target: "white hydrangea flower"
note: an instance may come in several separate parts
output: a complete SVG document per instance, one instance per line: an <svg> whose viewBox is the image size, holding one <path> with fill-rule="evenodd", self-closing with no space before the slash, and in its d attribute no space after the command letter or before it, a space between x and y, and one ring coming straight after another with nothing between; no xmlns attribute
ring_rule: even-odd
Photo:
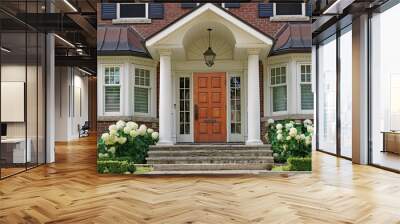
<svg viewBox="0 0 400 224"><path fill-rule="evenodd" d="M306 145L310 145L311 143L311 137L309 136L308 135L305 139L305 143Z"/></svg>
<svg viewBox="0 0 400 224"><path fill-rule="evenodd" d="M144 136L146 133L146 129L142 128L139 128L137 131L138 135Z"/></svg>
<svg viewBox="0 0 400 224"><path fill-rule="evenodd" d="M143 125L140 125L139 129L146 130L147 130L147 129L146 125L142 124Z"/></svg>
<svg viewBox="0 0 400 224"><path fill-rule="evenodd" d="M304 134L301 134L300 137L301 140L304 140L306 138Z"/></svg>
<svg viewBox="0 0 400 224"><path fill-rule="evenodd" d="M129 134L132 129L130 127L126 126L126 128L125 126L123 130L125 134Z"/></svg>
<svg viewBox="0 0 400 224"><path fill-rule="evenodd" d="M282 130L280 128L278 131L277 129L277 134L281 134L282 132Z"/></svg>
<svg viewBox="0 0 400 224"><path fill-rule="evenodd" d="M274 124L274 119L270 118L269 120L268 118L268 122L267 120L268 124Z"/></svg>
<svg viewBox="0 0 400 224"><path fill-rule="evenodd" d="M121 130L125 127L126 123L122 120L121 120L117 122L116 125L119 131L120 130Z"/></svg>
<svg viewBox="0 0 400 224"><path fill-rule="evenodd" d="M287 141L291 140L291 136L287 136L286 139Z"/></svg>
<svg viewBox="0 0 400 224"><path fill-rule="evenodd" d="M277 140L280 141L283 139L283 135L282 134L278 134L277 136Z"/></svg>
<svg viewBox="0 0 400 224"><path fill-rule="evenodd" d="M300 135L296 135L295 139L298 141L302 138L301 137Z"/></svg>
<svg viewBox="0 0 400 224"><path fill-rule="evenodd" d="M283 125L279 123L279 124L276 125L276 127L279 131L280 130L283 128Z"/></svg>
<svg viewBox="0 0 400 224"><path fill-rule="evenodd" d="M113 125L115 124L111 125L110 125L108 129L109 129L110 132L114 130L115 131L119 130L118 129L117 125Z"/></svg>
<svg viewBox="0 0 400 224"><path fill-rule="evenodd" d="M147 129L147 133L151 134L155 131L153 129L149 128Z"/></svg>
<svg viewBox="0 0 400 224"><path fill-rule="evenodd" d="M131 121L127 123L126 126L130 128L132 130L137 130L138 128L138 124L134 122Z"/></svg>
<svg viewBox="0 0 400 224"><path fill-rule="evenodd" d="M131 137L136 138L134 137L138 136L138 132L135 130L131 130L129 134Z"/></svg>
<svg viewBox="0 0 400 224"><path fill-rule="evenodd" d="M291 123L286 123L285 126L286 129L289 130L293 127L293 124Z"/></svg>
<svg viewBox="0 0 400 224"><path fill-rule="evenodd" d="M125 144L127 140L127 138L125 137L122 137L118 138L118 143L121 144Z"/></svg>
<svg viewBox="0 0 400 224"><path fill-rule="evenodd" d="M111 153L111 154L115 154L116 150L116 148L114 147L110 147L107 151Z"/></svg>
<svg viewBox="0 0 400 224"><path fill-rule="evenodd" d="M312 121L309 119L307 119L303 121L304 126L306 127L310 125L312 125Z"/></svg>
<svg viewBox="0 0 400 224"><path fill-rule="evenodd" d="M314 130L313 126L307 126L307 132L312 133L314 132Z"/></svg>
<svg viewBox="0 0 400 224"><path fill-rule="evenodd" d="M108 142L110 138L110 134L108 133L103 133L101 137L102 140L106 142L107 140Z"/></svg>
<svg viewBox="0 0 400 224"><path fill-rule="evenodd" d="M293 127L291 128L290 129L289 134L291 137L295 137L297 134L297 129Z"/></svg>
<svg viewBox="0 0 400 224"><path fill-rule="evenodd" d="M117 130L110 130L110 136L118 136L118 134Z"/></svg>
<svg viewBox="0 0 400 224"><path fill-rule="evenodd" d="M157 132L153 132L151 135L154 140L157 140L159 137L159 133Z"/></svg>

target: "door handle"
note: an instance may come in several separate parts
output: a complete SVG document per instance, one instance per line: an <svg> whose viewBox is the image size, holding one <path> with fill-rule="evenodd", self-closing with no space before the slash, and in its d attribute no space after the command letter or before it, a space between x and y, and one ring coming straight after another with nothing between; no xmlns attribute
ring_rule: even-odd
<svg viewBox="0 0 400 224"><path fill-rule="evenodd" d="M194 105L194 114L195 120L198 120L198 105L196 105L198 104Z"/></svg>

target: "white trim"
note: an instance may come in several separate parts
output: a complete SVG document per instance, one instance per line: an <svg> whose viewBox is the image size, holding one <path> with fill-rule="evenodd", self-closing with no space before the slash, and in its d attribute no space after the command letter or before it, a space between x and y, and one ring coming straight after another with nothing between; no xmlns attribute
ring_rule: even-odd
<svg viewBox="0 0 400 224"><path fill-rule="evenodd" d="M301 66L306 65L307 67L307 65L311 66L310 69L310 71L311 79L309 83L311 86L311 91L313 83L312 85L313 80L312 73L312 67L311 62L306 62L298 61L296 65L296 92L297 100L296 98L297 104L297 112L301 114L313 114L314 112L314 108L310 110L302 110L301 99L301 89L300 87L302 83L301 80Z"/></svg>
<svg viewBox="0 0 400 224"><path fill-rule="evenodd" d="M240 20L231 15L224 10L218 7L211 3L207 3L202 6L183 18L174 23L170 26L160 32L146 41L146 47L152 46L167 36L181 27L194 19L207 11L211 11L220 16L226 20L230 21L232 24L241 29L252 35L261 41L268 45L273 45L273 40L246 24Z"/></svg>
<svg viewBox="0 0 400 224"><path fill-rule="evenodd" d="M290 85L289 77L290 79L289 72L289 62L287 63L274 64L269 66L267 84L267 89L268 89L267 93L269 96L270 108L270 112L272 115L273 116L280 115L284 115L288 114L289 108L289 97L290 99L289 90L289 83ZM273 87L277 87L280 86L286 86L286 97L287 95L286 103L286 111L282 111L276 112L273 111L273 98L272 89ZM281 67L285 67L286 72L285 77L285 84L276 84L272 86L271 81L271 70L275 68L283 68Z"/></svg>

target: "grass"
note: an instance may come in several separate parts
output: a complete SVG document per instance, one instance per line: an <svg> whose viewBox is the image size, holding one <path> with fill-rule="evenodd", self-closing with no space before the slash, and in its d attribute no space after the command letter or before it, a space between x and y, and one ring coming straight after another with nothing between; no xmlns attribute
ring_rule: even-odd
<svg viewBox="0 0 400 224"><path fill-rule="evenodd" d="M277 172L285 171L289 171L289 166L287 165L277 165L279 166L274 166L271 171L279 171Z"/></svg>
<svg viewBox="0 0 400 224"><path fill-rule="evenodd" d="M143 174L153 171L153 168L152 167L140 166L138 167L136 167L136 172L135 170L134 174Z"/></svg>

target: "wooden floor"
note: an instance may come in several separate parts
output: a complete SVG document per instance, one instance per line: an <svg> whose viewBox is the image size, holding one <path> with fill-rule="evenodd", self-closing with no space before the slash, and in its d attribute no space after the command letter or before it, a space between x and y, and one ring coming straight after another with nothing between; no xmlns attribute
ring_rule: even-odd
<svg viewBox="0 0 400 224"><path fill-rule="evenodd" d="M87 139L81 141L57 145L57 163L32 170L0 181L0 223L164 223L176 224L181 223L344 223L370 223L377 224L400 223L400 175L372 167L352 165L349 161L321 153L314 153L313 158L314 173L289 176L272 175L268 176L192 177L155 177L113 176L97 175L95 166L96 154L96 145L94 139Z"/></svg>

